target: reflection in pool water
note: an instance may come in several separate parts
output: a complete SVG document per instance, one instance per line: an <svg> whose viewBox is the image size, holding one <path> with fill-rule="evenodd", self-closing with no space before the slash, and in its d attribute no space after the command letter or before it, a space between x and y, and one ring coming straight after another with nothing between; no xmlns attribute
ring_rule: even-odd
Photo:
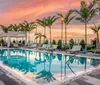
<svg viewBox="0 0 100 85"><path fill-rule="evenodd" d="M53 82L55 80L60 80L64 79L69 75L73 74L74 75L78 75L75 73L82 71L86 71L87 69L88 67L88 69L92 67L98 66L100 64L100 60L96 59L92 59L81 57L71 56L60 54L46 53L48 52L42 53L44 52L36 52L38 51L34 52L29 50L15 49L2 49L4 50L0 50L0 60L4 62L3 63L7 65L12 68L17 69L22 72L26 75L29 73L32 73L32 77L35 78L36 82L38 83L42 83L42 84L50 82Z"/></svg>

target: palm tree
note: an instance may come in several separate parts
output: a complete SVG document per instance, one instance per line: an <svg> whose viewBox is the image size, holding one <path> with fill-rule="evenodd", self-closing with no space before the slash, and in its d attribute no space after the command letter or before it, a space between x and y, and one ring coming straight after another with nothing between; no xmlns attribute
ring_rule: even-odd
<svg viewBox="0 0 100 85"><path fill-rule="evenodd" d="M22 31L26 32L26 36L27 36L27 32L29 32L29 44L30 42L30 33L33 29L37 29L36 28L35 22L30 22L30 23L26 21L23 22L25 23L20 24L21 28Z"/></svg>
<svg viewBox="0 0 100 85"><path fill-rule="evenodd" d="M38 24L42 26L44 29L44 35L46 35L46 27L47 25L45 17L44 19L40 20L41 19L37 19ZM45 41L45 38L44 39Z"/></svg>
<svg viewBox="0 0 100 85"><path fill-rule="evenodd" d="M19 27L20 29L20 26L16 24L12 24L8 26L8 31L12 31L19 32L20 31Z"/></svg>
<svg viewBox="0 0 100 85"><path fill-rule="evenodd" d="M36 36L35 39L39 39L39 45L41 45L41 41L42 37L45 38L46 38L46 36L40 33L36 33L35 36Z"/></svg>
<svg viewBox="0 0 100 85"><path fill-rule="evenodd" d="M8 32L8 27L4 26L5 25L0 25L3 32L6 33Z"/></svg>
<svg viewBox="0 0 100 85"><path fill-rule="evenodd" d="M46 18L46 22L48 27L49 27L50 31L50 47L51 45L51 28L53 24L58 18L59 17L54 16L50 16Z"/></svg>
<svg viewBox="0 0 100 85"><path fill-rule="evenodd" d="M64 18L62 14L56 14L59 16L61 23L61 39L63 43L63 28Z"/></svg>
<svg viewBox="0 0 100 85"><path fill-rule="evenodd" d="M96 49L97 47L98 42L99 44L99 36L100 26L96 26L94 23L94 27L91 27L91 28L93 31L97 36Z"/></svg>
<svg viewBox="0 0 100 85"><path fill-rule="evenodd" d="M36 26L36 32L34 33L37 33L37 25L38 25L37 21L34 22ZM37 44L37 40L36 38L36 42Z"/></svg>
<svg viewBox="0 0 100 85"><path fill-rule="evenodd" d="M8 33L8 27L3 25L0 25L2 30L4 33ZM6 41L6 36L4 40Z"/></svg>
<svg viewBox="0 0 100 85"><path fill-rule="evenodd" d="M62 22L64 22L65 26L65 46L67 43L67 27L70 22L75 16L69 17L72 15L73 11L74 10L69 10L67 14L64 16L62 14L58 14L61 18Z"/></svg>
<svg viewBox="0 0 100 85"><path fill-rule="evenodd" d="M88 22L92 19L96 12L95 8L94 10L93 8L95 4L95 2L93 2L88 6L86 2L85 1L81 1L81 6L80 10L75 10L78 15L79 16L75 19L85 24L85 40L86 46L85 44L85 49L87 52L87 26Z"/></svg>

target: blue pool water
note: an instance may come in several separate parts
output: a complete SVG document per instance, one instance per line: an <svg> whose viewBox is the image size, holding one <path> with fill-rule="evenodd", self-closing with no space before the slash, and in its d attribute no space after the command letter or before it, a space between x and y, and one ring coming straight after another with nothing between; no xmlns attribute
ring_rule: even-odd
<svg viewBox="0 0 100 85"><path fill-rule="evenodd" d="M80 59L80 57L64 55L62 54L56 54L44 52L45 53L41 52L33 51L28 50L16 49L3 49L1 50L0 51L0 61L3 61L3 63L12 68L17 69L22 72L26 75L27 74L30 72L34 75L33 77L35 78L37 83L46 83L51 82L56 80L60 80L64 79L69 75L74 74L72 75L77 75L76 73L81 71L85 71L90 68L93 67L95 67L99 65L100 64L100 60L96 59L88 58L81 57Z"/></svg>

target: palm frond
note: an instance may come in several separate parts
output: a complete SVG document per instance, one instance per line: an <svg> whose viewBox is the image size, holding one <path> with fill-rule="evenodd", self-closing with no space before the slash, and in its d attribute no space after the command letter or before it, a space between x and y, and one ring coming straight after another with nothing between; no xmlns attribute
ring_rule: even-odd
<svg viewBox="0 0 100 85"><path fill-rule="evenodd" d="M67 24L69 24L71 20L72 20L76 17L74 16L72 17L68 20Z"/></svg>
<svg viewBox="0 0 100 85"><path fill-rule="evenodd" d="M58 18L63 17L63 15L59 13L57 15L60 17Z"/></svg>
<svg viewBox="0 0 100 85"><path fill-rule="evenodd" d="M8 28L6 26L2 25L0 25L3 32L7 33L8 32Z"/></svg>

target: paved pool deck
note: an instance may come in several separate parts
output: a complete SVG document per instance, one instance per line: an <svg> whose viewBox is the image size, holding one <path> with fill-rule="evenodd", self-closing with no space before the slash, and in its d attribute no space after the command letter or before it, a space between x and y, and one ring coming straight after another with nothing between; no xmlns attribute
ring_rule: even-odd
<svg viewBox="0 0 100 85"><path fill-rule="evenodd" d="M97 70L89 74L83 76L75 80L69 82L69 83L66 82L63 84L60 85L100 85L100 69Z"/></svg>
<svg viewBox="0 0 100 85"><path fill-rule="evenodd" d="M22 85L20 84L15 80L11 77L8 76L7 73L5 73L0 67L0 85Z"/></svg>
<svg viewBox="0 0 100 85"><path fill-rule="evenodd" d="M71 81L68 83L66 82L60 85L100 85L100 69L99 69L97 70L96 70L93 72L89 74L87 74L73 81ZM22 85L20 84L15 80L7 75L1 68L0 71L0 85Z"/></svg>

